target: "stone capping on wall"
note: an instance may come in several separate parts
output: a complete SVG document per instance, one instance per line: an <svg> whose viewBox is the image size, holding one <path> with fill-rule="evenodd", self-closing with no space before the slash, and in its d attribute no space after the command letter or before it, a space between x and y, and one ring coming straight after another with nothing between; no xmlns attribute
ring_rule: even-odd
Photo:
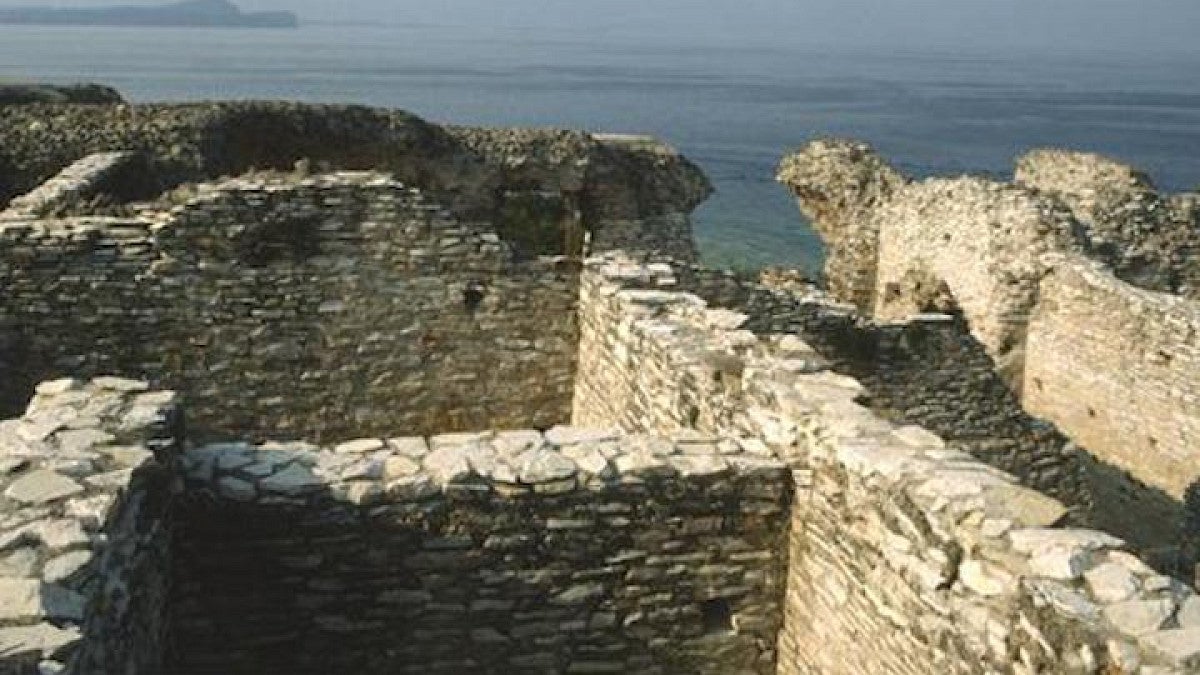
<svg viewBox="0 0 1200 675"><path fill-rule="evenodd" d="M75 162L27 194L14 198L0 215L0 219L37 218L50 216L55 210L93 195L105 181L128 166L138 157L130 152L107 152L89 155Z"/></svg>
<svg viewBox="0 0 1200 675"><path fill-rule="evenodd" d="M70 379L41 383L23 418L0 422L0 673L43 673L156 672L164 623L167 533L159 500L169 488L177 445L177 396L171 391L149 391L145 382L106 377L83 383Z"/></svg>
<svg viewBox="0 0 1200 675"><path fill-rule="evenodd" d="M754 441L683 433L674 438L623 434L616 430L559 426L542 433L534 430L495 431L447 434L433 437L365 438L323 448L303 442L261 444L235 443L211 444L194 448L183 455L183 466L189 488L206 490L219 499L270 506L302 506L313 499L331 498L361 506L425 501L433 498L486 494L515 499L581 492L602 492L606 486L655 479L699 480L732 476L769 482L785 480L786 466L771 455L764 455Z"/></svg>
<svg viewBox="0 0 1200 675"><path fill-rule="evenodd" d="M815 491L839 490L834 475L866 485L871 495L903 494L916 512L896 515L910 526L897 531L864 522L887 564L916 587L928 613L939 616L944 628L978 650L977 657L1006 672L1039 672L1045 667L1092 672L1105 663L1117 672L1180 673L1200 669L1200 599L1188 585L1157 573L1123 549L1123 542L1103 532L1055 527L1067 511L1060 502L1018 485L1015 478L966 455L946 450L940 438L919 427L895 427L855 401L864 392L859 382L827 370L814 350L793 335L768 338L746 356L740 384L743 400L729 412L738 436L757 438L794 469L799 509ZM698 326L706 326L718 342L741 343L735 313L708 309L700 298L686 293L638 292L628 286L668 288L675 284L667 265L645 266L617 255L591 260L585 268L584 289L595 283L601 296L617 298L626 320L645 324L640 339L670 341ZM921 617L896 616L888 618L903 630ZM980 615L1000 622L1001 632L977 621ZM800 562L793 551L792 574ZM781 660L789 652L781 642Z"/></svg>

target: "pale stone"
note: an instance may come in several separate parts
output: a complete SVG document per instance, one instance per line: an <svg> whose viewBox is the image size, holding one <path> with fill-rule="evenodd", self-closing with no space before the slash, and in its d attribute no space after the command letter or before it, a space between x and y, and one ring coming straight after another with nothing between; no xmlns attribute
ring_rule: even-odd
<svg viewBox="0 0 1200 675"><path fill-rule="evenodd" d="M445 446L437 446L424 460L424 468L440 483L445 485L464 481L476 475L468 456L468 446L460 445L447 445Z"/></svg>
<svg viewBox="0 0 1200 675"><path fill-rule="evenodd" d="M669 473L667 458L647 452L633 452L626 454L619 455L614 461L618 473L623 476L640 477L647 477Z"/></svg>
<svg viewBox="0 0 1200 675"><path fill-rule="evenodd" d="M60 379L42 382L35 387L36 394L44 396L52 396L60 394L79 388L81 384L78 380L71 378Z"/></svg>
<svg viewBox="0 0 1200 675"><path fill-rule="evenodd" d="M5 492L5 496L16 501L29 504L43 504L65 499L83 492L84 488L73 480L52 471L44 470L37 470L22 477L10 485Z"/></svg>
<svg viewBox="0 0 1200 675"><path fill-rule="evenodd" d="M557 426L545 432L545 440L553 445L565 446L616 440L621 436L619 430L609 429L594 429L564 426Z"/></svg>
<svg viewBox="0 0 1200 675"><path fill-rule="evenodd" d="M90 451L96 446L106 444L116 439L112 434L95 429L64 430L54 435L59 447L64 453L77 454Z"/></svg>
<svg viewBox="0 0 1200 675"><path fill-rule="evenodd" d="M1174 666L1184 668L1193 668L1200 667L1200 627L1183 629L1160 631L1144 636L1141 641L1143 645L1151 651L1167 658Z"/></svg>
<svg viewBox="0 0 1200 675"><path fill-rule="evenodd" d="M334 451L340 453L364 454L385 448L385 444L383 440L372 438L364 438L350 441L342 443L334 447Z"/></svg>
<svg viewBox="0 0 1200 675"><path fill-rule="evenodd" d="M985 537L990 538L998 538L1003 536L1012 529L1014 523L1010 520L1004 519L985 518L980 525L980 534Z"/></svg>
<svg viewBox="0 0 1200 675"><path fill-rule="evenodd" d="M1068 515L1068 510L1061 502L1035 491L1015 485L996 485L985 490L984 502L988 517L1009 519L1023 527L1050 527L1062 521Z"/></svg>
<svg viewBox="0 0 1200 675"><path fill-rule="evenodd" d="M43 568L42 577L46 582L54 583L66 580L76 574L91 562L94 555L88 551L75 551L63 554L48 561Z"/></svg>
<svg viewBox="0 0 1200 675"><path fill-rule="evenodd" d="M1178 611L1177 616L1178 623L1181 628L1200 628L1200 595L1190 594L1183 601Z"/></svg>
<svg viewBox="0 0 1200 675"><path fill-rule="evenodd" d="M43 656L53 656L79 640L81 635L77 628L59 628L48 623L40 623L35 625L6 627L0 628L0 658L15 659L27 654L35 654Z"/></svg>
<svg viewBox="0 0 1200 675"><path fill-rule="evenodd" d="M971 591L987 597L1001 596L1016 591L1016 578L1001 568L979 560L967 560L962 563L959 569L959 577L963 584Z"/></svg>
<svg viewBox="0 0 1200 675"><path fill-rule="evenodd" d="M298 496L310 494L317 491L326 485L325 481L318 476L310 469L299 464L291 464L285 468L259 481L260 488L268 492L290 496Z"/></svg>
<svg viewBox="0 0 1200 675"><path fill-rule="evenodd" d="M1145 576L1154 575L1156 572L1137 556L1133 554L1123 551L1109 551L1107 560L1119 564L1128 569L1136 575L1141 576Z"/></svg>
<svg viewBox="0 0 1200 675"><path fill-rule="evenodd" d="M1096 566L1086 572L1084 576L1093 595L1100 603L1109 604L1125 601L1134 596L1138 590L1138 583L1136 578L1125 566L1112 562L1107 562Z"/></svg>
<svg viewBox="0 0 1200 675"><path fill-rule="evenodd" d="M417 462L406 456L397 455L389 457L384 460L383 471L383 477L387 480L391 480L415 474L420 471L421 467Z"/></svg>
<svg viewBox="0 0 1200 675"><path fill-rule="evenodd" d="M89 546L91 542L91 538L85 531L79 521L74 519L53 519L36 523L30 528L30 532L43 542L52 551L58 551Z"/></svg>
<svg viewBox="0 0 1200 675"><path fill-rule="evenodd" d="M521 482L527 484L536 484L566 481L576 475L578 468L575 463L555 450L548 448L543 448L531 451L521 456L517 467L518 477Z"/></svg>
<svg viewBox="0 0 1200 675"><path fill-rule="evenodd" d="M1035 551L1029 561L1030 570L1034 575L1065 581L1071 581L1079 578L1090 565L1090 555L1088 551L1082 548L1052 546Z"/></svg>
<svg viewBox="0 0 1200 675"><path fill-rule="evenodd" d="M424 457L429 451L428 445L425 439L420 437L405 437L388 439L387 444L397 453L404 456L418 459Z"/></svg>
<svg viewBox="0 0 1200 675"><path fill-rule="evenodd" d="M705 478L717 475L728 471L730 467L728 462L722 457L718 455L681 455L668 458L669 463L685 478Z"/></svg>
<svg viewBox="0 0 1200 675"><path fill-rule="evenodd" d="M118 490L127 486L132 481L133 469L123 469L95 475L85 478L85 483L89 486L93 488L110 492Z"/></svg>
<svg viewBox="0 0 1200 675"><path fill-rule="evenodd" d="M569 447L562 450L563 454L571 459L578 467L583 472L594 476L609 477L614 473L607 458L596 449L588 447Z"/></svg>
<svg viewBox="0 0 1200 675"><path fill-rule="evenodd" d="M891 433L896 439L908 446L918 448L941 448L945 447L945 443L942 438L922 427L910 425L897 428Z"/></svg>
<svg viewBox="0 0 1200 675"><path fill-rule="evenodd" d="M1099 607L1080 592L1074 590L1056 581L1033 579L1026 582L1031 589L1058 611L1068 617L1090 621L1096 619L1099 615Z"/></svg>
<svg viewBox="0 0 1200 675"><path fill-rule="evenodd" d="M41 661L38 665L38 675L63 675L67 672L67 668L66 664L56 661L47 660L45 661Z"/></svg>
<svg viewBox="0 0 1200 675"><path fill-rule="evenodd" d="M116 446L103 448L102 451L110 457L117 464L123 467L136 469L154 460L154 456L152 452L144 446Z"/></svg>
<svg viewBox="0 0 1200 675"><path fill-rule="evenodd" d="M91 380L91 383L98 388L128 393L148 391L150 387L149 383L139 380L107 376L101 376Z"/></svg>
<svg viewBox="0 0 1200 675"><path fill-rule="evenodd" d="M1093 551L1105 548L1118 548L1124 545L1123 541L1105 533L1091 530L1030 528L1014 530L1009 533L1009 538L1016 550L1021 553L1032 554L1037 550L1055 546L1080 548Z"/></svg>
<svg viewBox="0 0 1200 675"><path fill-rule="evenodd" d="M1142 635L1161 629L1174 612L1176 608L1174 601L1168 598L1159 598L1150 600L1134 600L1113 604L1105 607L1103 611L1104 615L1117 629L1126 634L1135 636Z"/></svg>
<svg viewBox="0 0 1200 675"><path fill-rule="evenodd" d="M107 520L112 509L118 500L118 494L100 494L74 499L67 502L64 515L78 519L83 527L90 531L98 530Z"/></svg>

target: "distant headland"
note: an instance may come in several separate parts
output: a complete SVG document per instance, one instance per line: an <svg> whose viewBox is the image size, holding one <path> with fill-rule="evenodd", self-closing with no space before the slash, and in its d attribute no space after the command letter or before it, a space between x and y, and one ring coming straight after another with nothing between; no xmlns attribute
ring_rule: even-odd
<svg viewBox="0 0 1200 675"><path fill-rule="evenodd" d="M227 0L184 0L176 3L152 6L116 6L92 8L46 8L30 7L0 8L0 24L101 26L205 27L288 28L298 28L299 20L295 13L287 11L245 12Z"/></svg>

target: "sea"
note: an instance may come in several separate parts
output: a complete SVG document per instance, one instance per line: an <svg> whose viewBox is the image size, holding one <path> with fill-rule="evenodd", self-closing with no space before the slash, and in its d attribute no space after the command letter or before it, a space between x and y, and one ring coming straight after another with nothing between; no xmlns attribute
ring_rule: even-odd
<svg viewBox="0 0 1200 675"><path fill-rule="evenodd" d="M961 173L1010 176L1014 158L1033 147L1056 146L1107 153L1148 171L1163 189L1177 191L1200 186L1200 53L1146 55L987 49L885 48L871 45L815 46L806 42L690 39L687 34L633 37L619 31L546 31L515 26L482 28L451 24L377 25L308 23L297 30L0 27L0 79L59 82L96 81L114 85L133 101L251 98L355 103L402 108L433 121L464 124L544 126L654 134L678 148L706 171L718 191L696 214L696 234L707 262L747 269L769 264L817 271L823 248L773 174L781 156L814 137L839 136L864 139L912 176Z"/></svg>

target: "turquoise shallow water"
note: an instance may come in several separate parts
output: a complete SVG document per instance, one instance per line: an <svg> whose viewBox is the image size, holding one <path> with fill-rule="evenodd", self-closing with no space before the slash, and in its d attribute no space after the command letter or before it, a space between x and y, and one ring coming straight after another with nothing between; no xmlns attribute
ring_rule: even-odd
<svg viewBox="0 0 1200 675"><path fill-rule="evenodd" d="M1053 145L1100 151L1118 156L1149 170L1162 186L1178 191L1200 183L1200 55L1130 57L1126 55L1034 55L855 48L820 49L800 44L698 40L685 34L657 36L652 40L618 31L554 31L462 25L371 26L309 25L295 31L0 27L0 77L54 81L96 80L111 83L136 100L281 98L403 107L434 121L499 125L543 125L653 134L668 140L703 166L719 191L697 214L697 233L706 256L713 262L743 266L772 263L816 269L822 256L819 242L801 221L790 199L773 181L773 169L782 153L816 135L844 135L866 139L910 173L1009 173L1013 158L1032 146Z"/></svg>

